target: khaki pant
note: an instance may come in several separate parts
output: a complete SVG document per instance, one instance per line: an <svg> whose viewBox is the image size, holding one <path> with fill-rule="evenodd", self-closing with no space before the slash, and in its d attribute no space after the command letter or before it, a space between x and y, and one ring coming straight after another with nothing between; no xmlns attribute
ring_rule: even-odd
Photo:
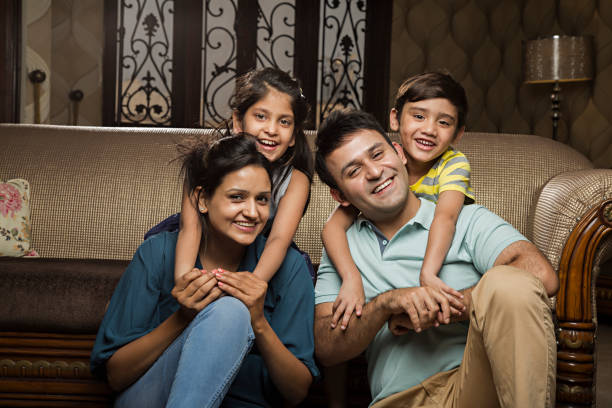
<svg viewBox="0 0 612 408"><path fill-rule="evenodd" d="M513 407L526 408L553 407L555 400L556 344L548 297L540 281L530 273L509 266L500 266L492 269L485 274L472 293L472 303L470 313L470 325L463 360L458 368L436 374L418 385L388 397L375 404L374 408L450 407L457 408Z"/></svg>

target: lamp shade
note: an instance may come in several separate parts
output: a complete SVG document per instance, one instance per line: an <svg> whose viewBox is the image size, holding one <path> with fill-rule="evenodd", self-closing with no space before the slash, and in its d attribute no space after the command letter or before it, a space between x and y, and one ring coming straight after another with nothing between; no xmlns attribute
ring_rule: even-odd
<svg viewBox="0 0 612 408"><path fill-rule="evenodd" d="M593 76L593 53L592 36L564 36L556 35L551 37L541 38L524 42L523 69L525 83L532 83L569 82L590 80Z"/></svg>

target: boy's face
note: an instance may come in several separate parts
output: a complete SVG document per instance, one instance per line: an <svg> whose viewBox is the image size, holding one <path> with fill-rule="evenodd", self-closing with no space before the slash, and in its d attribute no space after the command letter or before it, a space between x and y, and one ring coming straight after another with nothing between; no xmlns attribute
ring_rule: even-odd
<svg viewBox="0 0 612 408"><path fill-rule="evenodd" d="M347 139L348 140L326 157L326 165L341 191L332 190L332 196L344 206L351 204L360 210L368 218L374 221L402 211L406 206L406 202L409 191L408 175L405 166L406 162L400 146L396 144L392 147L376 130L361 129Z"/></svg>
<svg viewBox="0 0 612 408"><path fill-rule="evenodd" d="M456 107L447 99L441 98L436 98L413 102L406 102L399 113L394 108L390 114L390 124L392 130L399 131L404 151L408 154L408 159L425 164L430 164L446 151L452 142L458 141L462 137L464 128L457 130L457 122L458 116Z"/></svg>

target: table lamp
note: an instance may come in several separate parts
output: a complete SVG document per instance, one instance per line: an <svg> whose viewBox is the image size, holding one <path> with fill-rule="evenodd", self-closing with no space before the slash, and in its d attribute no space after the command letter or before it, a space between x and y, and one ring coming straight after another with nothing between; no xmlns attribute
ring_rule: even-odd
<svg viewBox="0 0 612 408"><path fill-rule="evenodd" d="M568 82L587 81L593 79L593 48L591 36L576 36L554 35L554 36L525 41L523 45L523 62L524 82L529 84L542 83L554 83L551 95L552 109L553 139L557 140L558 128L558 123L560 116L560 82Z"/></svg>

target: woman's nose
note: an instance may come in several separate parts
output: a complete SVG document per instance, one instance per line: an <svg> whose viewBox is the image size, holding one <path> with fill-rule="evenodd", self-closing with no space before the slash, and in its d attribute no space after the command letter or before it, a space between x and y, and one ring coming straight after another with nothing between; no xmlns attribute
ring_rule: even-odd
<svg viewBox="0 0 612 408"><path fill-rule="evenodd" d="M246 200L243 209L243 214L248 217L251 218L256 218L258 213L257 210L257 204L254 199L252 200Z"/></svg>

